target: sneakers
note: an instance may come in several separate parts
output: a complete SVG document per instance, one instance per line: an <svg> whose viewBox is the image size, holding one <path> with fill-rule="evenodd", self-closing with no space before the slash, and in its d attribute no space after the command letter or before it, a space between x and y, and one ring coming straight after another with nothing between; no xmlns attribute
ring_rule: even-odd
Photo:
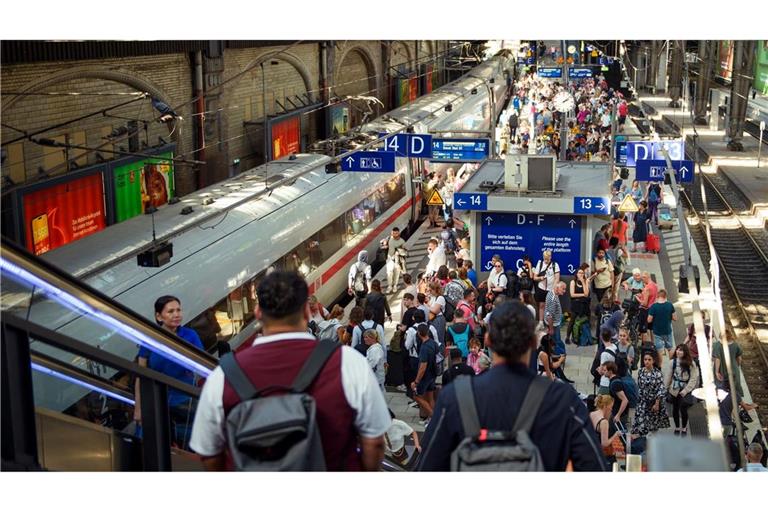
<svg viewBox="0 0 768 512"><path fill-rule="evenodd" d="M397 391L406 392L407 390L406 386L403 384L402 384L396 387L396 389Z"/></svg>
<svg viewBox="0 0 768 512"><path fill-rule="evenodd" d="M414 408L418 408L419 406L417 402L415 401L410 404L410 407Z"/></svg>
<svg viewBox="0 0 768 512"><path fill-rule="evenodd" d="M426 428L429 425L430 419L419 420L419 424Z"/></svg>

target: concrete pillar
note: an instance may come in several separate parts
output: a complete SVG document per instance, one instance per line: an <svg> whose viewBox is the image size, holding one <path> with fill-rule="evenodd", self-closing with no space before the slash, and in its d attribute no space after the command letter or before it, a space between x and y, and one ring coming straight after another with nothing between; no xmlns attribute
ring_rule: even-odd
<svg viewBox="0 0 768 512"><path fill-rule="evenodd" d="M696 94L694 110L694 123L700 125L707 125L706 115L708 111L707 105L709 100L710 82L710 77L712 73L714 60L716 55L716 43L713 41L707 41L703 40L699 42L699 74L697 78L696 89ZM712 115L717 115L716 111Z"/></svg>
<svg viewBox="0 0 768 512"><path fill-rule="evenodd" d="M677 41L669 41L669 50L671 54L671 63L669 73L668 92L671 99L669 106L673 108L680 108L680 100L682 96L682 73L685 55L685 41L675 40Z"/></svg>
<svg viewBox="0 0 768 512"><path fill-rule="evenodd" d="M743 151L742 142L749 92L752 81L755 55L755 41L735 40L734 45L733 69L731 89L731 114L729 120L728 135L730 139L727 147L733 151Z"/></svg>

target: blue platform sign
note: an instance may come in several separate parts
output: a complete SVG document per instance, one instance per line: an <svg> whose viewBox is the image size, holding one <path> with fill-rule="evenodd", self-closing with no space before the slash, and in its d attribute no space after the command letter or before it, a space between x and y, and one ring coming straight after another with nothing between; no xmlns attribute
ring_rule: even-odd
<svg viewBox="0 0 768 512"><path fill-rule="evenodd" d="M608 198L602 197L589 197L575 196L573 210L575 214L589 214L606 215L610 213L610 202Z"/></svg>
<svg viewBox="0 0 768 512"><path fill-rule="evenodd" d="M663 181L667 165L665 160L641 160L637 162L636 171L636 179L639 181ZM680 161L672 160L672 164L675 171L676 180L681 183L689 183L693 182L694 176L694 162L690 160L684 160Z"/></svg>
<svg viewBox="0 0 768 512"><path fill-rule="evenodd" d="M359 151L341 159L341 166L343 171L360 172L395 172L395 153L390 151Z"/></svg>
<svg viewBox="0 0 768 512"><path fill-rule="evenodd" d="M468 210L483 211L487 210L487 194L475 193L457 193L459 192L453 194L453 206L454 210Z"/></svg>
<svg viewBox="0 0 768 512"><path fill-rule="evenodd" d="M540 78L562 78L562 67L540 67L537 69L537 73Z"/></svg>
<svg viewBox="0 0 768 512"><path fill-rule="evenodd" d="M685 150L684 141L678 140L671 140L667 141L631 141L627 143L627 159L626 166L631 167L635 167L638 160L659 160L664 159L662 151L662 147L666 147L671 160L683 160L685 157Z"/></svg>
<svg viewBox="0 0 768 512"><path fill-rule="evenodd" d="M398 133L384 139L384 151L392 151L399 157L432 158L432 135L420 134ZM380 133L379 137L386 137L387 133Z"/></svg>
<svg viewBox="0 0 768 512"><path fill-rule="evenodd" d="M627 142L617 140L615 145L615 149L614 154L616 164L622 166L627 166Z"/></svg>
<svg viewBox="0 0 768 512"><path fill-rule="evenodd" d="M490 140L486 138L460 139L446 138L447 139L432 138L432 161L459 162L473 162L482 161L488 159L490 150Z"/></svg>
<svg viewBox="0 0 768 512"><path fill-rule="evenodd" d="M522 265L522 257L526 254L530 256L534 264L540 259L544 250L552 250L553 260L558 263L562 275L574 275L581 261L581 217L568 215L556 215L525 213L481 213L481 269L489 272L491 268L491 259L494 254L500 255L507 269L519 269Z"/></svg>
<svg viewBox="0 0 768 512"><path fill-rule="evenodd" d="M586 78L590 78L593 76L593 72L592 68L586 67L570 67L568 70L568 74L569 78L573 79Z"/></svg>
<svg viewBox="0 0 768 512"><path fill-rule="evenodd" d="M535 62L535 57L531 56L531 57L524 58L526 57L518 57L518 64L529 65L533 65Z"/></svg>

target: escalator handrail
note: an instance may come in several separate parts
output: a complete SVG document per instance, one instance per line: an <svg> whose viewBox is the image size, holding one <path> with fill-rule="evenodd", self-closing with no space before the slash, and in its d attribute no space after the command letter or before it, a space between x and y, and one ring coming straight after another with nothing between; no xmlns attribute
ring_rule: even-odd
<svg viewBox="0 0 768 512"><path fill-rule="evenodd" d="M89 306L105 314L177 355L179 359L189 361L189 366L196 368L196 372L206 377L217 365L217 359L149 321L145 318L85 283L80 281L47 262L27 252L3 236L1 258L59 289L81 300Z"/></svg>
<svg viewBox="0 0 768 512"><path fill-rule="evenodd" d="M200 394L200 389L152 369L83 342L78 341L64 334L46 328L14 316L4 315L2 319L2 323L26 332L36 340L60 349L105 365L114 369L132 374L137 377L149 379L165 385L197 398Z"/></svg>

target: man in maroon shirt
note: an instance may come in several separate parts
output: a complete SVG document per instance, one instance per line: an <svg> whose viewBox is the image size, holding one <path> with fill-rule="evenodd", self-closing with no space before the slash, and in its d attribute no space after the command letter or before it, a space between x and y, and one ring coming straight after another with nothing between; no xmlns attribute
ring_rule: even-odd
<svg viewBox="0 0 768 512"><path fill-rule="evenodd" d="M345 470L379 471L384 454L384 435L391 423L384 396L365 358L347 345L334 352L307 391L316 401L316 417L327 468L332 471ZM258 304L254 311L256 318L263 323L263 335L255 339L252 346L236 353L237 362L257 389L273 386L289 386L319 341L306 332L311 314L308 303L308 288L303 278L297 272L272 272L261 281L258 288ZM226 416L240 400L219 367L212 372L203 388L195 418L190 445L201 457L207 470L233 469L226 442Z"/></svg>

